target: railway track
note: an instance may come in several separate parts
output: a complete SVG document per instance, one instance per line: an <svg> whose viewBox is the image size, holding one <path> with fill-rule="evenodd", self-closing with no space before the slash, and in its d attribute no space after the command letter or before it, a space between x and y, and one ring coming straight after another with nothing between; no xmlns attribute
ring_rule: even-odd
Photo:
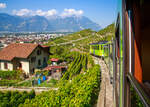
<svg viewBox="0 0 150 107"><path fill-rule="evenodd" d="M97 107L113 107L113 87L111 83L110 85L110 80L109 73L108 69L105 63L102 59L94 57L95 61L95 63L100 65L101 69L101 82L99 95L97 105Z"/></svg>

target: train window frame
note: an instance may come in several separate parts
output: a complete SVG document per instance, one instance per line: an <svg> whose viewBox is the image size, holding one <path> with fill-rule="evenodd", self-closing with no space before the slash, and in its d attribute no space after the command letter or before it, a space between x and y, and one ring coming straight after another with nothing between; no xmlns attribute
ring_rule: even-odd
<svg viewBox="0 0 150 107"><path fill-rule="evenodd" d="M114 55L115 53L114 58L114 71L115 69L114 76L114 83L115 91L114 89L115 97L116 101L115 101L117 106L121 105L120 104L120 95L119 97L120 93L120 75L119 77L120 73L120 55L119 57L120 51L120 14L118 13L117 21L116 26L115 36L114 45L114 49L115 47L114 51Z"/></svg>
<svg viewBox="0 0 150 107"><path fill-rule="evenodd" d="M128 12L128 25L129 29L128 27L129 33L128 31L129 45L129 73L132 74L133 74L134 70L132 68L132 60L133 62L132 56L133 52L132 54L133 50L132 52L132 44L133 46L132 41L133 43L132 38L132 30L131 17L131 13L132 15L131 11L133 10L128 10L127 14Z"/></svg>
<svg viewBox="0 0 150 107"><path fill-rule="evenodd" d="M141 25L143 21L142 18L143 17L147 15L144 13L142 13L144 9L140 8L142 7L140 3L136 1L130 3L135 3L133 4L129 4L133 7L129 7L128 5L128 14L130 18L129 23L129 34L128 32L129 38L129 45L131 45L130 48L129 56L131 57L130 60L130 64L128 64L132 67L130 67L130 71L128 75L127 76L130 82L130 83L134 88L138 94L140 96L141 100L145 105L150 104L150 94L145 94L147 93L145 88L144 85L144 81L142 81L146 78L143 78L143 74L145 71L144 72L142 61L145 59L142 59L142 53L144 53L142 47L140 45L144 46L143 45L143 40L142 42L143 35L145 37L143 34L142 29L143 29ZM141 69L140 71L139 68L138 66L138 70L137 69L137 60L139 64L139 65ZM141 78L136 75L138 72L138 75L142 76ZM136 55L138 55L138 59L137 57ZM145 6L144 7L145 9Z"/></svg>

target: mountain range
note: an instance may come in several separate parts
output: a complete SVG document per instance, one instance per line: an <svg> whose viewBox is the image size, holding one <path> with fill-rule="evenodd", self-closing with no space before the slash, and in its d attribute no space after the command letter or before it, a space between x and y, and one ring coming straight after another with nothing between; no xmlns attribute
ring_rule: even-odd
<svg viewBox="0 0 150 107"><path fill-rule="evenodd" d="M88 18L84 16L74 16L64 17L56 16L58 17L47 18L43 16L19 16L11 15L4 13L0 13L0 32L53 32L51 31L58 32L74 32L79 31L85 29L91 29L97 31L101 29L101 26L92 21Z"/></svg>

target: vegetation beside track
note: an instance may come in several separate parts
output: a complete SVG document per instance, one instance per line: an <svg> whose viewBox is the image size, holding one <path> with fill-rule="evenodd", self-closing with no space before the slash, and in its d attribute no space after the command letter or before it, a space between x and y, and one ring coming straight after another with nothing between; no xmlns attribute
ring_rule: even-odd
<svg viewBox="0 0 150 107"><path fill-rule="evenodd" d="M87 54L89 51L89 43L110 39L110 37L113 37L113 33L109 32L103 35L98 32L93 31L89 29L87 29L82 31L67 35L67 36L49 40L49 42L47 45L51 46L50 52L53 54L49 56L51 57L49 58L58 58L61 60L66 61L68 65L68 69L65 73L60 81L56 84L58 88L58 90L51 90L47 92L43 92L31 98L27 97L17 97L15 98L22 99L22 101L18 102L13 101L14 98L12 97L11 96L9 100L16 103L15 107L35 107L40 106L44 107L51 106L75 106L84 107L82 106L90 107L94 105L96 103L98 96L100 81L100 67L99 65L95 65L92 58L89 54ZM80 50L77 52L71 52L75 49ZM61 43L67 43L65 42L70 42L70 43L59 45ZM1 93L0 96L1 96L5 95ZM21 94L17 95L20 96L23 94L19 95ZM0 100L3 101L4 99Z"/></svg>
<svg viewBox="0 0 150 107"><path fill-rule="evenodd" d="M23 92L13 91L9 91L1 92L0 90L0 107L18 107L19 105L24 103L26 99L29 99L30 100L35 97L35 92L33 90L30 92Z"/></svg>
<svg viewBox="0 0 150 107"><path fill-rule="evenodd" d="M56 91L52 90L47 92L44 92L36 96L34 99L30 100L27 99L24 104L21 104L20 107L35 106L40 106L44 107L51 106L83 106L81 107L85 106L89 107L95 104L96 100L98 96L100 80L100 66L98 65L93 64L93 62L88 54L81 54L77 52L74 52L73 55L73 61L69 66L69 68L63 76L59 83L58 84L59 89ZM90 67L87 65L90 64L94 66Z"/></svg>

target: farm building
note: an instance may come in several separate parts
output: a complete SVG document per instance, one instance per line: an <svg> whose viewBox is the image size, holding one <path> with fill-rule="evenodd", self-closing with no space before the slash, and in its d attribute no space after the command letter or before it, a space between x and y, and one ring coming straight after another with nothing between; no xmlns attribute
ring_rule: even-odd
<svg viewBox="0 0 150 107"><path fill-rule="evenodd" d="M38 44L24 43L13 43L4 48L0 51L0 70L21 70L25 72L27 74L33 74L35 69L39 69L43 68L47 66L47 62L49 58L49 47L46 46L42 46Z"/></svg>

